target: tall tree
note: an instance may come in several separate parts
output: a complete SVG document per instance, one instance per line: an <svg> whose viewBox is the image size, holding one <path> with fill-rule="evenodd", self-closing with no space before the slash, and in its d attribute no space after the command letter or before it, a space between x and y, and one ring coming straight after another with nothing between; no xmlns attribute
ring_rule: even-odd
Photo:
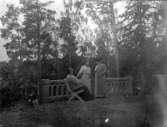
<svg viewBox="0 0 167 127"><path fill-rule="evenodd" d="M158 24L159 23L158 18L160 16L158 11L158 7L160 3L159 1L128 1L125 12L123 15L123 21L122 21L124 24L122 28L122 39L120 42L119 46L121 53L122 62L121 62L124 69L123 70L125 73L125 70L129 73L133 74L136 80L137 78L138 80L138 76L144 76L144 77L146 82L148 83L141 82L145 80L143 79L141 80L140 81L139 85L144 85L145 88L149 88L148 91L150 88L149 83L151 76L151 75L154 71L158 69L157 67L160 56L158 52L160 51L160 45L162 44L161 37L157 34ZM137 84L136 82L135 85Z"/></svg>
<svg viewBox="0 0 167 127"><path fill-rule="evenodd" d="M9 40L9 43L6 44L7 53L11 59L15 58L16 59L28 60L28 59L32 60L45 56L55 57L57 50L56 51L57 43L56 39L53 39L52 36L56 28L55 22L55 11L48 9L48 5L52 3L51 1L43 3L36 0L26 1L28 0L20 0L20 4L23 5L19 7L15 7L12 5L8 5L8 10L7 8L6 14L1 17L1 21L3 26L3 29L1 29L1 36L4 38ZM44 48L50 49L49 52Z"/></svg>
<svg viewBox="0 0 167 127"><path fill-rule="evenodd" d="M110 68L113 61L112 62L110 58L113 54L115 57L116 67L114 68L118 68L116 70L116 75L119 76L119 61L118 56L117 39L117 34L116 21L115 17L114 4L116 1L112 1L108 0L100 1L91 0L86 2L86 11L87 15L91 16L93 20L98 26L99 28L98 33L98 37L96 45L98 50L98 53L104 53L102 54L98 54L106 57L106 63L109 69L108 70L109 75L111 75L111 68ZM116 51L114 54L113 50ZM103 49L102 47L103 45ZM99 42L100 41L102 42ZM106 51L103 51L104 50Z"/></svg>
<svg viewBox="0 0 167 127"><path fill-rule="evenodd" d="M13 60L21 59L23 54L21 53L23 53L21 49L21 45L22 35L23 34L20 22L19 23L20 18L19 20L20 16L19 18L20 12L20 8L16 7L13 5L7 5L7 11L5 13L0 19L3 26L3 28L1 30L1 37L7 39L7 44L5 44L6 50L7 48L7 53L8 57L12 59Z"/></svg>
<svg viewBox="0 0 167 127"><path fill-rule="evenodd" d="M90 57L95 55L94 51L94 47L95 48L93 44L95 37L94 31L91 28L88 22L89 22L89 18L85 15L85 2L81 0L77 1L73 0L64 0L64 4L67 11L68 11L68 15L69 15L71 19L72 29L73 35L77 38L75 39L79 42L77 46L78 47L77 51L78 55L81 55L85 57Z"/></svg>
<svg viewBox="0 0 167 127"><path fill-rule="evenodd" d="M77 2L73 3L73 0L66 1L64 0L65 12L62 12L62 16L60 21L60 25L59 34L62 39L63 39L64 43L63 42L61 50L62 52L64 57L68 58L68 66L71 66L72 60L73 57L77 55L78 43L78 41L76 39L76 33L78 30L79 26L82 22L81 19L84 19L82 15L81 16L80 8L81 3L79 2Z"/></svg>
<svg viewBox="0 0 167 127"><path fill-rule="evenodd" d="M43 55L44 56L48 55L48 52L46 52L47 50L45 49L43 48L47 46L48 49L51 44L53 47L56 46L56 41L53 41L51 37L51 33L54 29L55 17L55 11L48 9L47 8L48 5L52 3L51 1L43 3L42 3L37 0L33 0L26 2L26 0L23 0L22 3L23 6L22 11L24 15L25 21L24 19L23 25L25 26L23 30L25 34L24 43L26 46L29 52L31 52L30 58L37 58L41 57L41 51ZM44 49L43 51L40 50ZM43 54L45 53L46 55Z"/></svg>
<svg viewBox="0 0 167 127"><path fill-rule="evenodd" d="M152 62L153 61L149 58L155 58L156 53L154 51L159 48L156 46L158 37L156 33L158 27L157 26L158 21L157 17L159 17L158 10L157 11L159 3L160 2L152 1L129 1L127 4L125 13L123 15L123 19L124 25L122 28L122 39L120 43L119 48L124 48L131 52L131 57L132 55L134 59L133 60L134 64L138 61L140 61L140 63L146 63L145 65Z"/></svg>
<svg viewBox="0 0 167 127"><path fill-rule="evenodd" d="M167 40L166 36L167 32L167 25L166 18L167 20L167 15L166 11L167 11L166 7L167 3L166 1L161 1L156 3L156 10L154 11L153 20L152 26L153 26L152 40L154 43L154 47L155 47L153 51L152 55L150 55L151 60L155 63L156 67L154 67L161 70L161 73L166 73L166 66L167 60L166 62L167 48L166 50L167 42L166 44Z"/></svg>
<svg viewBox="0 0 167 127"><path fill-rule="evenodd" d="M62 17L60 23L60 33L59 33L61 38L65 41L64 42L62 45L62 49L61 50L63 54L63 56L68 58L68 63L70 67L71 65L73 55L74 56L76 56L77 44L77 40L76 42L75 37L72 32L71 23L71 18L67 15L66 17Z"/></svg>

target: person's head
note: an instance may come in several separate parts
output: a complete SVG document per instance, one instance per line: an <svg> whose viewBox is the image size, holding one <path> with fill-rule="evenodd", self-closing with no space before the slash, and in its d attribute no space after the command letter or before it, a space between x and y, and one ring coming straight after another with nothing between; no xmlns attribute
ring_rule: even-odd
<svg viewBox="0 0 167 127"><path fill-rule="evenodd" d="M69 67L68 72L69 70L69 74L73 74L73 68L71 67Z"/></svg>
<svg viewBox="0 0 167 127"><path fill-rule="evenodd" d="M86 66L89 66L89 59L87 59L85 63Z"/></svg>
<svg viewBox="0 0 167 127"><path fill-rule="evenodd" d="M102 63L102 57L98 57L97 56L96 61L97 64Z"/></svg>

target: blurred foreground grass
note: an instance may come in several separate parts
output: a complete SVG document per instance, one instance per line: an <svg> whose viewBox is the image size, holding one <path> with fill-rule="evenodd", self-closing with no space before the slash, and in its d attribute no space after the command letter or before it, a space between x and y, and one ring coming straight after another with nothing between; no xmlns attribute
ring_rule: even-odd
<svg viewBox="0 0 167 127"><path fill-rule="evenodd" d="M21 105L18 105L7 111L2 112L0 115L0 127L135 127L138 120L143 118L143 114L141 111L141 103L136 101L130 102L125 102L119 98L117 99L98 99L91 101L87 102L84 104L78 101L73 101L69 103L65 102L57 102L45 104L43 104L37 107L33 108L29 108L25 106Z"/></svg>

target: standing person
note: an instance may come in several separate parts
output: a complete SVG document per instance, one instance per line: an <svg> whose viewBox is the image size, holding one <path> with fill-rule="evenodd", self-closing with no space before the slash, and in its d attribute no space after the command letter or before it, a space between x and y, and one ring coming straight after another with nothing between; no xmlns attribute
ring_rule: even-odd
<svg viewBox="0 0 167 127"><path fill-rule="evenodd" d="M85 86L87 86L87 88L88 88L90 93L92 93L91 80L91 69L89 65L89 60L87 60L85 64L81 66L81 67L77 75L78 79L80 77L82 78L80 79Z"/></svg>
<svg viewBox="0 0 167 127"><path fill-rule="evenodd" d="M105 84L104 81L105 83L104 79L106 72L106 67L104 63L102 63L102 58L98 58L96 59L97 63L97 64L95 68L95 97L105 97Z"/></svg>

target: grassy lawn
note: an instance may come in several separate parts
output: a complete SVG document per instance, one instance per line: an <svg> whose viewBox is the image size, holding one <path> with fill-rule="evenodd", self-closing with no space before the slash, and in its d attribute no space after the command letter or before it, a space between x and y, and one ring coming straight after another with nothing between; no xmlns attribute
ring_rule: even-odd
<svg viewBox="0 0 167 127"><path fill-rule="evenodd" d="M78 101L73 101L69 103L65 102L57 102L39 105L41 106L34 108L27 108L25 107L13 109L9 111L5 111L0 114L0 127L135 127L138 121L143 118L143 114L141 111L141 103L135 101L131 102L126 102L122 99L120 98L117 98L113 99L98 99L84 103L84 104Z"/></svg>

